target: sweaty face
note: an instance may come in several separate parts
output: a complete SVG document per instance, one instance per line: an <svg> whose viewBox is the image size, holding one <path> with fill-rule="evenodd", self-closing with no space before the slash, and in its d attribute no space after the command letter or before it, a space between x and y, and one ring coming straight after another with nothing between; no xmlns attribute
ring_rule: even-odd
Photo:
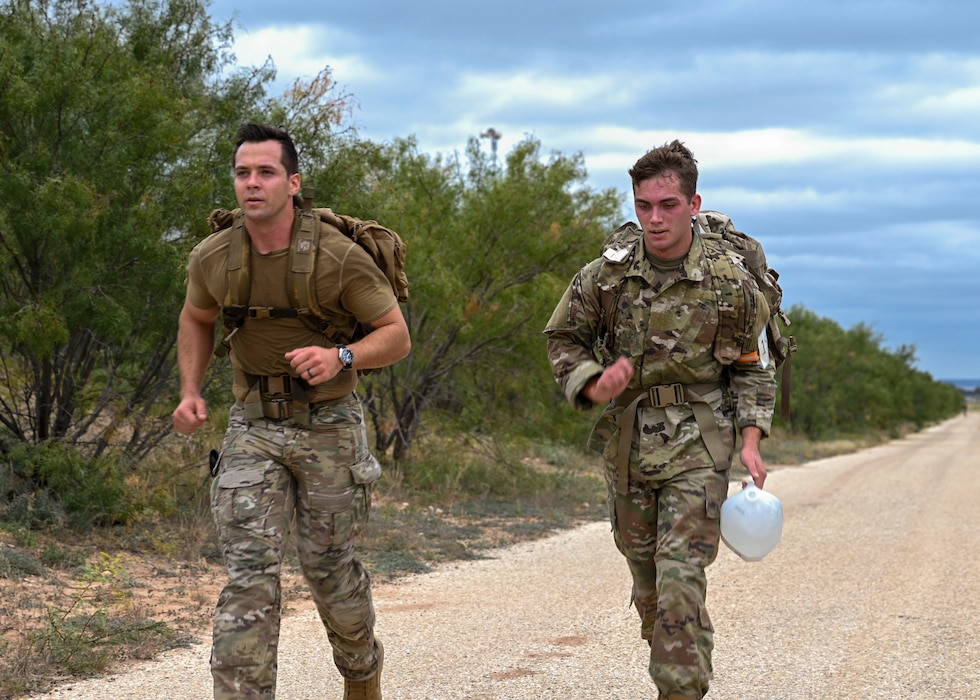
<svg viewBox="0 0 980 700"><path fill-rule="evenodd" d="M644 232L644 242L647 253L660 259L671 259L681 257L687 253L693 240L691 219L700 211L701 198L697 193L690 200L681 192L679 179L671 172L644 180L634 187L634 204L639 223Z"/></svg>
<svg viewBox="0 0 980 700"><path fill-rule="evenodd" d="M292 198L300 189L300 174L288 175L281 161L282 145L276 140L260 142L244 142L238 149L235 159L235 190L238 203L245 213L246 217L258 221L269 221L292 209Z"/></svg>

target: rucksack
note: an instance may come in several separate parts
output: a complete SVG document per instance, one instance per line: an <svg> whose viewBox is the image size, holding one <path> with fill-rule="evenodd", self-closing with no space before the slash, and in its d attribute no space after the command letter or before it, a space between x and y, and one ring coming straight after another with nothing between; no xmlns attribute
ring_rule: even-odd
<svg viewBox="0 0 980 700"><path fill-rule="evenodd" d="M229 339L248 318L299 318L313 330L324 335L336 344L348 344L365 336L369 330L358 322L352 335L341 334L318 304L315 291L316 261L319 245L321 222L333 226L365 250L385 276L399 303L408 301L408 282L405 268L407 251L405 243L397 233L371 220L361 220L334 213L330 208L312 208L312 188L304 188L299 227L290 244L287 290L291 308L249 306L250 284L250 241L244 229L244 215L240 209L215 209L207 219L212 232L231 227L227 268L227 290L222 309L224 336L215 349L215 355L225 356L230 348Z"/></svg>
<svg viewBox="0 0 980 700"><path fill-rule="evenodd" d="M782 368L782 389L781 414L784 420L789 420L789 400L791 377L791 358L798 348L794 336L783 336L778 322L788 327L791 323L781 306L783 295L778 272L768 266L763 247L759 241L736 229L729 216L720 212L703 209L694 220L694 229L702 239L717 242L740 257L755 280L769 307L769 318L765 330L770 362L777 368ZM606 262L625 270L636 242L642 238L642 229L630 221L608 235L602 246L602 255ZM602 317L600 321L600 338L612 326L622 278L611 288L600 288L599 292ZM745 312L740 305L722 297L719 304L719 336L723 337L743 326L737 314ZM713 276L720 281L716 286L721 297L728 295L731 285L724 285L725 272L721 268L732 263L724 256L707 254L707 258ZM737 346L741 339L728 338Z"/></svg>

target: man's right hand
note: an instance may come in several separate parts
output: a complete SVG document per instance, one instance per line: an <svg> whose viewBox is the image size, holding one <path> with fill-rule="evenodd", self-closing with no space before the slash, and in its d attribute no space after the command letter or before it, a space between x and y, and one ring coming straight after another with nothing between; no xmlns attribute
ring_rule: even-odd
<svg viewBox="0 0 980 700"><path fill-rule="evenodd" d="M602 374L590 380L586 384L582 391L583 395L595 404L607 403L621 394L626 388L634 372L634 368L629 358L621 357L617 361L606 367Z"/></svg>
<svg viewBox="0 0 980 700"><path fill-rule="evenodd" d="M180 433L186 435L190 435L196 431L207 419L207 414L206 403L201 396L183 398L172 414L175 429Z"/></svg>

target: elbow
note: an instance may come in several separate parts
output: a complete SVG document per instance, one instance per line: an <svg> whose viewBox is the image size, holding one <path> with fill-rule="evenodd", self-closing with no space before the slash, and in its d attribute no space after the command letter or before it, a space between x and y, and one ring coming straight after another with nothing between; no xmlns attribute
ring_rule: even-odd
<svg viewBox="0 0 980 700"><path fill-rule="evenodd" d="M411 337L407 325L403 324L396 324L391 327L384 342L386 349L385 354L389 361L385 364L393 364L407 357L410 353L412 346Z"/></svg>
<svg viewBox="0 0 980 700"><path fill-rule="evenodd" d="M406 328L400 347L399 360L406 358L410 354L412 346L411 338Z"/></svg>

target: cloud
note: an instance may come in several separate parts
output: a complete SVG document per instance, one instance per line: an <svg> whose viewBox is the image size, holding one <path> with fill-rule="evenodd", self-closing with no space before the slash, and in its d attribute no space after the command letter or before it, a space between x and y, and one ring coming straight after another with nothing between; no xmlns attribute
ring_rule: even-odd
<svg viewBox="0 0 980 700"><path fill-rule="evenodd" d="M481 111L493 113L510 108L516 109L519 113L527 110L576 108L584 102L600 101L611 104L622 97L622 91L610 90L610 77L601 73L588 76L549 74L533 71L510 73L483 73L470 71L461 75L454 89L461 105L478 104Z"/></svg>
<svg viewBox="0 0 980 700"><path fill-rule="evenodd" d="M282 0L273 6L253 0L215 0L212 13L219 18L236 8L251 32L238 34L235 50L243 64L261 64L272 54L280 76L274 91L330 66L337 83L361 105L354 122L363 137L379 142L414 135L424 153L451 155L491 126L503 134L497 152L506 154L526 135L539 139L545 153L583 154L591 186L629 193L628 169L644 151L677 137L691 147L699 161L705 206L730 213L740 228L762 239L771 263L781 272L788 298L847 326L861 321L879 329L893 344L917 344L936 376L980 377L980 303L980 213L973 204L980 189L980 51L975 36L980 7L957 0L825 0L819 3L789 3L772 0L705 0L694 19L687 7L660 4L632 5L570 0L557 12L553 4L503 0L488 6L440 0L306 3Z"/></svg>
<svg viewBox="0 0 980 700"><path fill-rule="evenodd" d="M367 61L365 56L354 54L332 54L323 52L323 47L331 45L333 30L319 25L306 25L298 27L277 25L269 25L257 30L236 35L234 49L239 65L258 66L271 57L277 67L277 83L283 86L291 84L297 79L309 79L320 73L326 66L330 67L335 80L343 75L343 82L370 83L380 80L383 73Z"/></svg>

